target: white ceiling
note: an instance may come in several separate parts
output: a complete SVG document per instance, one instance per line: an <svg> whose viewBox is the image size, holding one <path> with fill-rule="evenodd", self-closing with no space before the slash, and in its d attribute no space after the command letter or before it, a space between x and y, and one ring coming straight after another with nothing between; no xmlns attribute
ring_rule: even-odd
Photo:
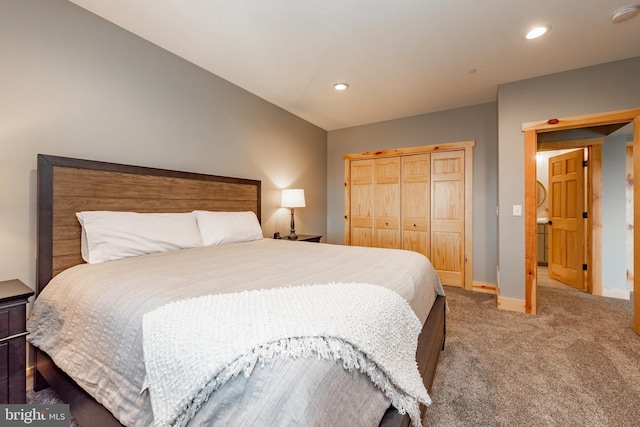
<svg viewBox="0 0 640 427"><path fill-rule="evenodd" d="M609 21L616 10L637 0L314 0L69 0L76 4L324 129L329 130L494 101L499 84L636 56L640 56L640 17L614 25ZM552 26L552 31L540 39L528 41L523 36L531 27L539 24ZM345 92L334 92L332 84L347 81L351 87Z"/></svg>

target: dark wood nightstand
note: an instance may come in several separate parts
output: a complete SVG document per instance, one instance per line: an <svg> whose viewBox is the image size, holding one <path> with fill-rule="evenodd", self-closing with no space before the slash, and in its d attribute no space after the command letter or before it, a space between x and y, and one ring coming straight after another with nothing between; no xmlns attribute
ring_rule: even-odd
<svg viewBox="0 0 640 427"><path fill-rule="evenodd" d="M295 241L315 242L317 243L321 241L322 235L298 235L298 239L292 240ZM281 238L284 240L290 240L285 236Z"/></svg>
<svg viewBox="0 0 640 427"><path fill-rule="evenodd" d="M24 404L26 397L26 305L30 296L34 294L32 290L19 280L0 281L0 404Z"/></svg>

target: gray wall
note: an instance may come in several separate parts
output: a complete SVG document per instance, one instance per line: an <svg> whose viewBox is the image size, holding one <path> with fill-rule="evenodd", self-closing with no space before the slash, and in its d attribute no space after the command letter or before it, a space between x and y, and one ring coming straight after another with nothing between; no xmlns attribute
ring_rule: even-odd
<svg viewBox="0 0 640 427"><path fill-rule="evenodd" d="M602 245L603 249L602 258L602 281L603 293L607 295L606 288L611 288L627 291L626 274L626 152L627 135L611 135L605 139L602 152Z"/></svg>
<svg viewBox="0 0 640 427"><path fill-rule="evenodd" d="M501 296L525 300L524 277L524 217L511 217L512 205L524 205L524 144L522 123L640 107L640 56L626 60L500 85L498 89L498 174L500 178L498 186L499 207L498 230L498 263L500 270L499 284Z"/></svg>
<svg viewBox="0 0 640 427"><path fill-rule="evenodd" d="M263 232L270 236L276 229L286 233L289 227L289 211L279 208L280 188L294 186L306 189L307 207L295 210L297 232L326 234L326 132L198 67L179 58L64 0L1 0L0 5L0 142L0 280L19 278L32 287L35 282L36 226L36 154L41 153L155 167L251 178L262 180Z"/></svg>
<svg viewBox="0 0 640 427"><path fill-rule="evenodd" d="M328 133L327 220L329 242L342 244L344 240L344 161L343 156L350 153L427 145L468 140L475 140L476 144L473 150L473 280L496 284L496 224L495 209L497 202L497 130L496 103L488 103L479 105L377 123L332 131Z"/></svg>

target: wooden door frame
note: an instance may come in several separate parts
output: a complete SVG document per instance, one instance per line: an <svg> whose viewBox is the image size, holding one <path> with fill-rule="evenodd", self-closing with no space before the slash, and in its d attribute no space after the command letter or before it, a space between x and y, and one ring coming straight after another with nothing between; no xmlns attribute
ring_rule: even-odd
<svg viewBox="0 0 640 427"><path fill-rule="evenodd" d="M635 153L640 153L640 108L632 109L558 119L551 119L547 121L526 123L522 127L524 138L525 235L525 311L534 315L537 311L537 278L536 203L536 167L537 137L539 133L596 126L600 126L633 122L633 144ZM640 275L634 275L634 311L633 328L636 333L640 334ZM640 224L640 186L634 186L634 225ZM640 226L635 226L634 231L634 254L640 254ZM634 156L634 176L640 176L640 156ZM634 271L640 271L640 256L634 256Z"/></svg>
<svg viewBox="0 0 640 427"><path fill-rule="evenodd" d="M585 261L589 267L585 274L586 291L594 295L602 295L602 272L601 257L594 257L594 247L601 247L602 229L602 146L605 141L604 136L586 139L577 139L564 141L537 143L537 153L553 150L587 149L588 167L585 183L586 193L585 205L589 214L586 222L585 249L586 253Z"/></svg>
<svg viewBox="0 0 640 427"><path fill-rule="evenodd" d="M472 232L473 205L472 201L473 165L473 148L475 144L474 140L454 142L431 145L355 153L344 155L344 174L345 178L344 185L345 190L344 197L344 245L351 245L350 214L350 191L351 171L350 164L352 160L367 159L373 159L387 157L429 153L447 151L464 150L465 154L465 211L464 216L465 230L464 253L464 290L473 290L472 271L473 257Z"/></svg>

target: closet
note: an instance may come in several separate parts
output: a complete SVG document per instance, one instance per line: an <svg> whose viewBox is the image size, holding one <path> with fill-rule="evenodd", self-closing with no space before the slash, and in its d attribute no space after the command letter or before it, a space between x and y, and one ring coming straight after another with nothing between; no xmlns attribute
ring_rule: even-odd
<svg viewBox="0 0 640 427"><path fill-rule="evenodd" d="M444 284L471 288L472 159L474 140L436 145L350 154L345 155L345 245L406 249L422 253L430 259Z"/></svg>

